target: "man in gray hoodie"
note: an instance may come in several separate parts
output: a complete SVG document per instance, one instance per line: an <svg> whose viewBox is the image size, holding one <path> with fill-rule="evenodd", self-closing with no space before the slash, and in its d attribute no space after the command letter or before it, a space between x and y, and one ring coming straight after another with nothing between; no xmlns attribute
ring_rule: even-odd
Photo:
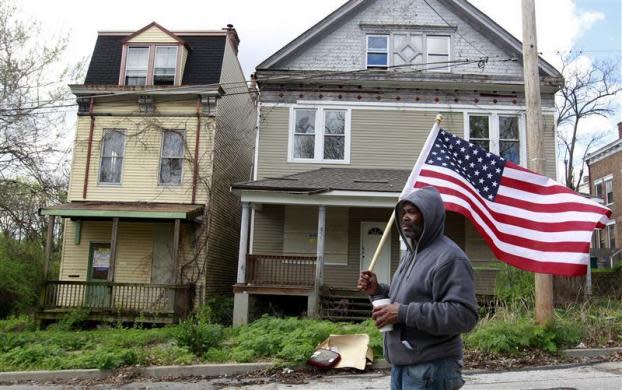
<svg viewBox="0 0 622 390"><path fill-rule="evenodd" d="M401 260L390 285L380 284L372 271L362 271L358 284L372 299L390 298L391 304L373 309L372 316L378 327L394 323L394 330L384 333L384 353L386 359L392 366L391 390L430 389L459 389L464 383L461 374L463 350L460 334L472 330L478 319L472 269L467 256L454 242L444 235L445 210L439 191L432 187L426 187L413 192L395 205L396 225L408 250Z"/></svg>

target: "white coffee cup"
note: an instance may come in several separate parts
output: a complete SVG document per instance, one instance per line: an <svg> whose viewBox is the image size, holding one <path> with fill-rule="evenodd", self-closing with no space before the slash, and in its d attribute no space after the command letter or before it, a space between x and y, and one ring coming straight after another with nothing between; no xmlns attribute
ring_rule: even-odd
<svg viewBox="0 0 622 390"><path fill-rule="evenodd" d="M385 298L383 299L379 299L372 301L372 305L374 308L378 307L382 307L387 305L391 303L390 299L389 298ZM389 324L379 328L380 332L385 332L392 331L393 329L393 324Z"/></svg>

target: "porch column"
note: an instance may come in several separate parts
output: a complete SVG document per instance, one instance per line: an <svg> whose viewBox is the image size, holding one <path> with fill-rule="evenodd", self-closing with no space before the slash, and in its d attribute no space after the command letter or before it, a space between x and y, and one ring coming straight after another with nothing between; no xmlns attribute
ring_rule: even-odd
<svg viewBox="0 0 622 390"><path fill-rule="evenodd" d="M239 247L238 260L237 283L240 284L244 284L246 281L245 275L246 271L246 259L248 244L249 222L249 214L250 208L248 202L242 202L242 208L241 223L240 232Z"/></svg>
<svg viewBox="0 0 622 390"><path fill-rule="evenodd" d="M48 215L47 222L47 231L45 248L43 270L43 281L47 282L48 275L53 243L53 236L55 219L55 215Z"/></svg>
<svg viewBox="0 0 622 390"><path fill-rule="evenodd" d="M172 260L174 276L174 283L177 284L179 283L181 279L178 273L178 261L179 253L180 231L180 223L181 223L180 219L175 219L174 222L173 243L172 254Z"/></svg>
<svg viewBox="0 0 622 390"><path fill-rule="evenodd" d="M325 236L326 205L320 205L318 211L318 223L317 236L316 259L316 263L313 304L308 306L314 306L311 315L315 317L319 317L320 301L320 289L323 284L323 279Z"/></svg>
<svg viewBox="0 0 622 390"><path fill-rule="evenodd" d="M237 284L246 284L246 262L249 234L249 222L250 208L248 202L242 202L242 208L239 246L238 259ZM246 324L248 323L249 315L249 311L251 298L247 292L243 291L244 292L235 292L234 297L233 327L235 327Z"/></svg>
<svg viewBox="0 0 622 390"><path fill-rule="evenodd" d="M114 277L116 262L116 251L118 235L119 218L115 216L112 220L112 229L110 249L110 260L108 276L108 282L114 282Z"/></svg>

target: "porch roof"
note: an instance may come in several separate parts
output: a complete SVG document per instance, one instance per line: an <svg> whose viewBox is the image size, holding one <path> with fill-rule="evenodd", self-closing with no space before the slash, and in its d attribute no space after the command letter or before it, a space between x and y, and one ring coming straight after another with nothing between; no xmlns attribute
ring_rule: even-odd
<svg viewBox="0 0 622 390"><path fill-rule="evenodd" d="M63 217L106 218L125 218L148 219L184 219L189 220L201 215L204 206L193 204L163 203L129 202L101 202L85 201L83 202L71 202L60 205L40 209L40 215L51 215Z"/></svg>
<svg viewBox="0 0 622 390"><path fill-rule="evenodd" d="M232 184L232 190L256 190L295 193L320 193L332 191L390 192L400 193L410 174L410 170L341 168L320 168L318 169L275 178L270 177L259 180Z"/></svg>

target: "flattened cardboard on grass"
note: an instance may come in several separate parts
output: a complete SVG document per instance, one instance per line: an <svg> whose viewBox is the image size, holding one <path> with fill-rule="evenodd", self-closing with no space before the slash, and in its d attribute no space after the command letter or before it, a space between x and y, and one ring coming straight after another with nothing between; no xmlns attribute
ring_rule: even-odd
<svg viewBox="0 0 622 390"><path fill-rule="evenodd" d="M360 370L365 370L367 361L373 362L373 352L369 345L369 335L365 334L349 334L347 335L331 335L325 340L319 344L317 348L329 349L338 353L341 355L341 359L335 368L354 368Z"/></svg>

